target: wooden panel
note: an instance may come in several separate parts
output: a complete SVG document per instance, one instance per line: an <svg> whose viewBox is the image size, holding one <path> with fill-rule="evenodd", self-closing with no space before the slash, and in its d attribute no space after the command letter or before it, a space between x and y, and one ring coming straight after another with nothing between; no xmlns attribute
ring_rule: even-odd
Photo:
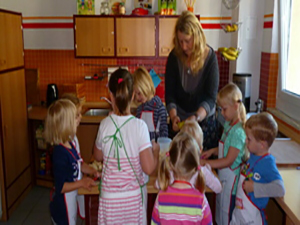
<svg viewBox="0 0 300 225"><path fill-rule="evenodd" d="M98 18L89 17L85 18L81 17L75 17L76 29L75 33L76 39L76 56L114 56L114 18L102 18L96 17Z"/></svg>
<svg viewBox="0 0 300 225"><path fill-rule="evenodd" d="M39 82L39 78L38 69L25 69L26 90L26 96L27 102L31 103L33 105L40 105L40 99Z"/></svg>
<svg viewBox="0 0 300 225"><path fill-rule="evenodd" d="M0 75L0 93L2 113L3 139L5 167L6 181L7 188L17 177L30 163L28 144L27 115L25 83L24 71L23 69Z"/></svg>
<svg viewBox="0 0 300 225"><path fill-rule="evenodd" d="M22 66L24 65L23 54L23 44L22 23L22 19L20 15L7 13L3 12L0 12L0 32L2 37L0 39L0 70L3 70Z"/></svg>
<svg viewBox="0 0 300 225"><path fill-rule="evenodd" d="M7 197L8 207L9 209L12 205L16 200L16 199L20 197L22 193L31 182L31 170L29 166L28 169L15 181L11 187L7 189Z"/></svg>
<svg viewBox="0 0 300 225"><path fill-rule="evenodd" d="M158 42L159 46L159 56L162 57L167 57L171 51L174 46L173 43L174 33L175 27L177 20L177 18L159 18L159 38Z"/></svg>
<svg viewBox="0 0 300 225"><path fill-rule="evenodd" d="M146 56L151 57L155 56L155 18L116 18L116 28L117 56Z"/></svg>
<svg viewBox="0 0 300 225"><path fill-rule="evenodd" d="M30 186L28 186L26 190L23 193L16 201L14 205L8 210L8 216L10 217L14 211L20 204L29 193L32 188L31 184Z"/></svg>
<svg viewBox="0 0 300 225"><path fill-rule="evenodd" d="M77 135L80 147L81 155L84 161L84 162L89 163L91 158L93 154L93 150L97 134L99 126L99 124L80 124L80 125L77 130Z"/></svg>

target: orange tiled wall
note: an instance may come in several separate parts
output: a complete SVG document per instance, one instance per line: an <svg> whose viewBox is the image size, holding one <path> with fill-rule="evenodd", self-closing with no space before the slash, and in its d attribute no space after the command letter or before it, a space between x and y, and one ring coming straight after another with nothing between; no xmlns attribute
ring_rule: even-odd
<svg viewBox="0 0 300 225"><path fill-rule="evenodd" d="M278 53L268 53L262 52L261 62L261 66L259 94L259 98L261 98L265 103L264 107L275 107L276 105L276 92L277 88L278 68Z"/></svg>
<svg viewBox="0 0 300 225"><path fill-rule="evenodd" d="M85 58L83 59L75 58L74 54L74 50L25 50L25 68L37 68L39 71L40 98L45 102L46 94L47 84L52 83L57 84L59 91L64 83L84 83L86 90L86 101L100 101L100 96L107 96L108 94L106 86L107 78L101 81L99 80L84 80L84 76L91 76L96 73L100 75L102 70L108 67L104 65L126 65L129 67L129 71L132 72L140 65L144 65L148 69L152 68L159 74L164 74L165 70L166 58L158 59L128 59L105 58L101 59ZM222 60L218 52L217 54L220 72L220 83L219 88L221 88L228 83L229 63ZM160 89L164 89L164 78L160 85Z"/></svg>

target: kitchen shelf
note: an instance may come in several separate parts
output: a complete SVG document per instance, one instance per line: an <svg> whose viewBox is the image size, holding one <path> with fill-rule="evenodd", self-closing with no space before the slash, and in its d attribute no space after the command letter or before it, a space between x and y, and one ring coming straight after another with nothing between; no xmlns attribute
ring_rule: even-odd
<svg viewBox="0 0 300 225"><path fill-rule="evenodd" d="M37 173L36 178L50 181L54 181L53 176L54 175L48 174L42 175L38 174Z"/></svg>

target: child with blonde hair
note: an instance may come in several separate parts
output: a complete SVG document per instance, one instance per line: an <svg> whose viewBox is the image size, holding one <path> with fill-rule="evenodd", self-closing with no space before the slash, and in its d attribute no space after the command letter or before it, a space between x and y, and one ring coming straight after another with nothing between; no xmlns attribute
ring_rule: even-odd
<svg viewBox="0 0 300 225"><path fill-rule="evenodd" d="M219 142L219 147L211 149L203 153L201 163L202 165L209 164L211 168L218 169L218 175L223 187L223 189L221 193L217 195L216 202L216 220L217 224L222 225L229 224L233 210L235 206L235 199L237 186L240 172L240 168L244 154L246 135L244 129L244 125L246 118L246 111L242 101L242 94L239 88L233 83L229 83L220 90L217 96L217 103L221 109L222 114L226 120L222 136ZM218 159L212 160L206 160L213 154L218 155Z"/></svg>
<svg viewBox="0 0 300 225"><path fill-rule="evenodd" d="M74 138L76 134L77 124L76 116L77 110L74 104L69 100L65 99L61 99L54 102L53 104L49 106L45 122L45 138L47 142L54 145L52 160L53 162L53 170L55 190L52 202L50 204L50 210L52 219L55 224L65 224L76 225L77 213L77 190L80 188L84 188L90 190L92 186L96 185L93 179L86 177L80 179L80 167L82 160L73 143Z"/></svg>
<svg viewBox="0 0 300 225"><path fill-rule="evenodd" d="M266 220L265 209L268 203L270 197L280 197L284 196L285 192L283 181L276 165L275 158L270 153L270 148L277 134L278 127L276 122L271 114L264 112L252 116L248 119L245 126L247 138L246 141L247 148L250 153L250 157L246 164L243 167L239 181L236 196L236 206L232 215L231 225L250 224L267 224Z"/></svg>
<svg viewBox="0 0 300 225"><path fill-rule="evenodd" d="M186 133L190 135L195 139L197 143L199 148L200 154L201 155L203 148L203 132L198 122L190 120L186 120L184 124L179 133ZM207 165L201 167L201 172L202 172L205 179L205 184L214 192L218 194L222 191L222 187L220 182L218 178L214 175L209 164L205 164ZM190 183L193 185L195 185L196 180L198 173L194 173L196 174L191 178ZM170 173L170 184L172 184L174 180L174 176L172 170ZM156 188L160 189L159 188L158 179L156 182Z"/></svg>
<svg viewBox="0 0 300 225"><path fill-rule="evenodd" d="M98 224L147 224L146 205L147 187L144 179L143 172L149 175L153 172L157 165L159 150L159 146L155 142L151 143L146 123L142 120L131 115L130 108L130 104L133 98L133 77L126 69L117 69L111 76L108 84L113 110L112 114L101 121L94 149L94 156L97 161L103 161L102 178L100 182L100 191L98 217Z"/></svg>
<svg viewBox="0 0 300 225"><path fill-rule="evenodd" d="M170 150L166 154L159 167L158 178L161 191L159 191L153 210L152 217L152 224L212 224L212 220L211 211L207 200L204 194L205 187L205 183L199 160L200 156L199 154L200 150L195 140L191 135L184 133L178 133L171 143ZM197 172L197 175L195 187L189 182ZM170 185L170 172L173 172L175 180Z"/></svg>
<svg viewBox="0 0 300 225"><path fill-rule="evenodd" d="M165 107L161 100L158 96L155 96L155 88L151 77L147 70L143 67L139 67L133 74L134 82L135 100L139 105L137 109L136 117L144 120L147 125L149 132L150 136L150 140L157 140L158 137L168 137L167 112Z"/></svg>
<svg viewBox="0 0 300 225"><path fill-rule="evenodd" d="M76 135L75 134L73 141L73 143L78 154L81 159L81 163L79 165L79 173L78 180L81 180L83 176L83 173L86 174L94 175L94 177L98 177L100 176L99 172L92 167L85 163L81 157L80 151L80 147L78 139ZM61 98L62 99L67 99L71 101L76 107L77 111L76 116L76 122L77 128L80 124L80 123L82 116L81 111L82 113L82 105L78 97L77 97L73 94L69 93L65 93ZM84 219L85 217L85 212L84 195L78 195L76 196L78 208L78 212L81 218Z"/></svg>

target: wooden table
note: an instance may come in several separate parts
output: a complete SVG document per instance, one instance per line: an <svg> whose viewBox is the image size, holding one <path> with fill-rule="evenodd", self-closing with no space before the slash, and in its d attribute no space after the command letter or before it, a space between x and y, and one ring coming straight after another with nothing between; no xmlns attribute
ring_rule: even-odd
<svg viewBox="0 0 300 225"><path fill-rule="evenodd" d="M300 171L295 168L280 168L279 171L283 179L286 192L284 197L280 198L275 198L277 202L282 209L285 213L287 218L286 219L286 224L291 224L290 222L295 225L300 225Z"/></svg>

